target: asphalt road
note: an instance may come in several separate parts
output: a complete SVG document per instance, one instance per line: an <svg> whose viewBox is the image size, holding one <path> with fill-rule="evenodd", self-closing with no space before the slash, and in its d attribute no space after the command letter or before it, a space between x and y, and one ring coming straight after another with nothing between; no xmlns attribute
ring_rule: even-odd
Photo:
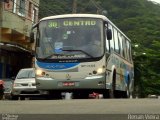
<svg viewBox="0 0 160 120"><path fill-rule="evenodd" d="M38 114L39 116L43 115L44 116L49 114L54 115L67 116L67 114L70 115L91 115L95 116L95 113L99 119L100 115L104 116L107 115L105 114L113 116L112 115L119 117L118 115L124 115L120 118L126 117L127 119L131 119L135 117L131 115L152 115L153 114L158 116L151 116L156 119L160 120L160 99L84 99L80 100L78 99L74 99L72 100L29 100L19 101L21 100L15 101L0 101L0 112L2 116L9 114L17 115ZM58 119L56 116L57 120L61 120L62 119ZM37 119L44 118L42 117L41 117Z"/></svg>

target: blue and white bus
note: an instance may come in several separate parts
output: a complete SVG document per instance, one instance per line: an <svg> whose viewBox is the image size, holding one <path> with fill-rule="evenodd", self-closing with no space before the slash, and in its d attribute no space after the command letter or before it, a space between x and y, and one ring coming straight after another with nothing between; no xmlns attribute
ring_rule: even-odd
<svg viewBox="0 0 160 120"><path fill-rule="evenodd" d="M72 92L74 97L88 97L89 94L94 92L96 93L103 94L103 98L124 97L128 97L132 94L134 85L134 74L132 57L131 52L131 40L106 17L102 15L88 14L69 14L65 15L61 15L53 16L46 17L42 19L34 26L33 26L30 38L31 38L31 42L35 42L35 58L36 80L37 87L39 90L46 91L56 96L61 94L61 92Z"/></svg>

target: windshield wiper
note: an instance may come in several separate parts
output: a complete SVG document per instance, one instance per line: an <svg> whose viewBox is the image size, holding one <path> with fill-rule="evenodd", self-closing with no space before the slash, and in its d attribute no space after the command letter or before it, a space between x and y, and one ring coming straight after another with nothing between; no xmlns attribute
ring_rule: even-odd
<svg viewBox="0 0 160 120"><path fill-rule="evenodd" d="M93 58L93 56L86 52L82 50L78 50L68 49L61 49L62 51L75 52L81 52L90 57ZM46 60L50 58L55 55L58 56L58 55L63 56L65 54L58 54L54 53L42 59L45 60Z"/></svg>
<svg viewBox="0 0 160 120"><path fill-rule="evenodd" d="M16 79L20 79L29 78L27 76L25 77L19 77Z"/></svg>
<svg viewBox="0 0 160 120"><path fill-rule="evenodd" d="M88 56L91 56L89 57L93 58L93 56L86 52L82 50L78 50L68 49L61 49L62 51L75 52L81 52Z"/></svg>
<svg viewBox="0 0 160 120"><path fill-rule="evenodd" d="M58 56L56 55L61 55L62 57L62 54L56 54L54 53L42 59L44 60L48 59L55 55Z"/></svg>

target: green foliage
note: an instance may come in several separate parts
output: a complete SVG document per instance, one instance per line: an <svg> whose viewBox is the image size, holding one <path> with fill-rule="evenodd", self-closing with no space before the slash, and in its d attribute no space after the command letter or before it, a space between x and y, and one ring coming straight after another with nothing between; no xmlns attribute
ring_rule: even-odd
<svg viewBox="0 0 160 120"><path fill-rule="evenodd" d="M152 2L145 0L87 0L77 0L77 13L92 13L96 14L97 13L102 14L103 10L107 11L108 12L104 14L114 23L131 39L133 44L139 44L140 47L136 49L134 48L133 47L134 52L138 53L139 55L134 56L135 68L135 88L138 88L138 91L141 97L144 97L149 94L160 94L160 48L160 24L160 5L153 4ZM72 13L73 0L46 0L40 0L40 10L39 14L40 18L47 16L53 15L64 14L68 14ZM145 51L146 55L147 56L142 55Z"/></svg>

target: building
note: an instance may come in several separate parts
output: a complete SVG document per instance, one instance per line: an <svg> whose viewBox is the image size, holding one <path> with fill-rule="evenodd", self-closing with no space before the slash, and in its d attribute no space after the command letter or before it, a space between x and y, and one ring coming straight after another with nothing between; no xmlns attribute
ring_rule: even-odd
<svg viewBox="0 0 160 120"><path fill-rule="evenodd" d="M15 76L19 70L19 69L29 67L33 66L32 65L32 45L29 41L29 36L31 27L34 23L38 21L39 0L1 0L0 3L0 78L5 78Z"/></svg>

